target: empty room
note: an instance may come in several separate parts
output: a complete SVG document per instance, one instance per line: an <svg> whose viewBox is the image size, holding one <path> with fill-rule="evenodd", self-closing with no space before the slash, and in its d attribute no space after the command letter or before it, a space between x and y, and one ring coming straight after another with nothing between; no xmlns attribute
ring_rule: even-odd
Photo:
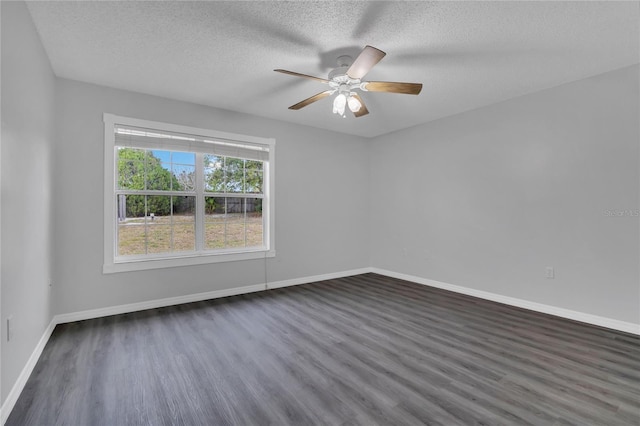
<svg viewBox="0 0 640 426"><path fill-rule="evenodd" d="M640 425L640 3L636 1L535 2L205 1L26 1L1 1L0 290L0 426L255 425Z"/></svg>

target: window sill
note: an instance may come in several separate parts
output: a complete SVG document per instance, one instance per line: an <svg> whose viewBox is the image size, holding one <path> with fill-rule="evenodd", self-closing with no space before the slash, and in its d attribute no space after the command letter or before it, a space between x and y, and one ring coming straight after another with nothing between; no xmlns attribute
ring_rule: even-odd
<svg viewBox="0 0 640 426"><path fill-rule="evenodd" d="M141 259L117 261L113 263L103 265L103 274L107 274L123 272L147 270L207 264L268 258L275 257L275 250L257 250L257 251L237 253L198 254L180 257L156 259Z"/></svg>

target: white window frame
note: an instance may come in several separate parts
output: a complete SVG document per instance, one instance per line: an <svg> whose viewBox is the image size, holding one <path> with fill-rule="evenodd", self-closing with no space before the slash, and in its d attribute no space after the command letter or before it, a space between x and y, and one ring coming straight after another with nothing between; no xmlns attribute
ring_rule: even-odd
<svg viewBox="0 0 640 426"><path fill-rule="evenodd" d="M237 134L174 124L125 117L104 113L103 117L104 125L104 255L103 274L194 265L275 257L275 181L274 177L275 163L275 139ZM199 251L182 254L170 253L160 258L138 257L118 257L116 251L117 224L116 185L117 167L115 134L114 130L116 125L130 126L198 136L226 142L233 142L267 146L269 150L269 159L264 161L263 190L263 217L263 230L265 247L257 248L243 248L231 250ZM196 209L202 209L201 218L204 214L204 203L196 197ZM196 239L201 237L196 230Z"/></svg>

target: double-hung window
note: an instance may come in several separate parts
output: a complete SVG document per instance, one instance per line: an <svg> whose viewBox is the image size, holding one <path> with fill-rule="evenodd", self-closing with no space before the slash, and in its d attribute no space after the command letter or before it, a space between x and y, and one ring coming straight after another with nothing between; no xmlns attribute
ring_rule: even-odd
<svg viewBox="0 0 640 426"><path fill-rule="evenodd" d="M105 246L104 273L259 258L275 255L273 232L274 216L273 179L275 143L273 139L233 134L105 114Z"/></svg>

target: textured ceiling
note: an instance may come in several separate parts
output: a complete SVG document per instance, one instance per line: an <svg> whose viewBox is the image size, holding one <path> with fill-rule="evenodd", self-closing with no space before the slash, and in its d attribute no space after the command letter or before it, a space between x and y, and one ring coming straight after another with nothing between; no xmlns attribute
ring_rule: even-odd
<svg viewBox="0 0 640 426"><path fill-rule="evenodd" d="M27 3L55 72L60 77L202 104L367 137L379 135L639 62L639 6L637 2L229 2L134 1L128 2L78 2L31 2ZM361 118L342 118L331 113L331 99L325 99L296 112L286 107L326 89L321 83L272 72L277 67L325 78L340 54L356 55L367 43L388 53L365 79L424 83L422 93L417 96L382 93L364 93L362 97L371 113Z"/></svg>

